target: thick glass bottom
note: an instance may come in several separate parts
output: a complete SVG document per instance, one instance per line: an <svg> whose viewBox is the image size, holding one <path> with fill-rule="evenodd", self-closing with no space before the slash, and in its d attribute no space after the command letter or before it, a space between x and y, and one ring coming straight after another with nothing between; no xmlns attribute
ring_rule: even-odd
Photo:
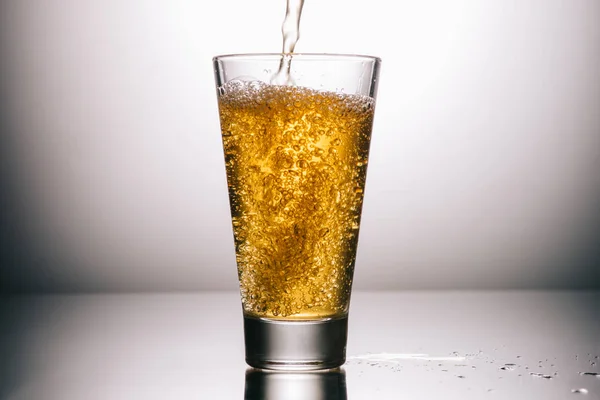
<svg viewBox="0 0 600 400"><path fill-rule="evenodd" d="M244 316L244 326L246 357L247 364L256 368L289 371L304 371L329 369L338 367L345 363L347 336L347 317L309 321L289 321L273 320Z"/></svg>

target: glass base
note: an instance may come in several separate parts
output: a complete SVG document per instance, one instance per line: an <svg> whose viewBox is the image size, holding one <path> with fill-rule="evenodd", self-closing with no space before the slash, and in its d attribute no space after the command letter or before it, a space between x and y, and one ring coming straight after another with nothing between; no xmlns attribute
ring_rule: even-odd
<svg viewBox="0 0 600 400"><path fill-rule="evenodd" d="M246 356L246 363L255 368L290 371L304 371L328 369L339 367L345 362L347 337L347 317L310 321L289 321L273 320L244 316L244 329Z"/></svg>

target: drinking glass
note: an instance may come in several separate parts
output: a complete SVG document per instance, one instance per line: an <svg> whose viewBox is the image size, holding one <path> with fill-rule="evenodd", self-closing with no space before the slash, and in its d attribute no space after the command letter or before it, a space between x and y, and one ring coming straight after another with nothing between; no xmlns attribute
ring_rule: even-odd
<svg viewBox="0 0 600 400"><path fill-rule="evenodd" d="M243 311L246 361L251 367L280 370L314 370L338 367L345 362L348 314L368 162L380 62L379 57L333 54L239 54L218 56L213 59L238 273Z"/></svg>

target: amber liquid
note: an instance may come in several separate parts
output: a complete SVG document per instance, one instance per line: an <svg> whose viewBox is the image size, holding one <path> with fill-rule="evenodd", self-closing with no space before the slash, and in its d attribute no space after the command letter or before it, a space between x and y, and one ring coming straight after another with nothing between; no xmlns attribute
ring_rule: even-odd
<svg viewBox="0 0 600 400"><path fill-rule="evenodd" d="M347 315L356 253L375 101L370 97L322 92L300 87L270 85L256 82L244 83L237 81L220 88L219 107L237 262L243 306L246 315L287 320L310 320Z"/></svg>

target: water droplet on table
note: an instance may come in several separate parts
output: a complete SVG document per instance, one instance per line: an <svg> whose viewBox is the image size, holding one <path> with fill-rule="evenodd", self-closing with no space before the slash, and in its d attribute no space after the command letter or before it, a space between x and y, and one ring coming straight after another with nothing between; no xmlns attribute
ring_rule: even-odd
<svg viewBox="0 0 600 400"><path fill-rule="evenodd" d="M516 364L510 363L508 363L501 367L500 366L500 370L513 371L516 369Z"/></svg>
<svg viewBox="0 0 600 400"><path fill-rule="evenodd" d="M575 394L587 394L590 392L586 389L584 388L581 388L577 389L572 389L571 392Z"/></svg>
<svg viewBox="0 0 600 400"><path fill-rule="evenodd" d="M548 379L552 379L553 377L550 375L539 373L533 373L533 372L529 374L532 376L538 378Z"/></svg>
<svg viewBox="0 0 600 400"><path fill-rule="evenodd" d="M594 376L598 378L600 378L600 373L592 372L580 372L579 374L583 376Z"/></svg>

